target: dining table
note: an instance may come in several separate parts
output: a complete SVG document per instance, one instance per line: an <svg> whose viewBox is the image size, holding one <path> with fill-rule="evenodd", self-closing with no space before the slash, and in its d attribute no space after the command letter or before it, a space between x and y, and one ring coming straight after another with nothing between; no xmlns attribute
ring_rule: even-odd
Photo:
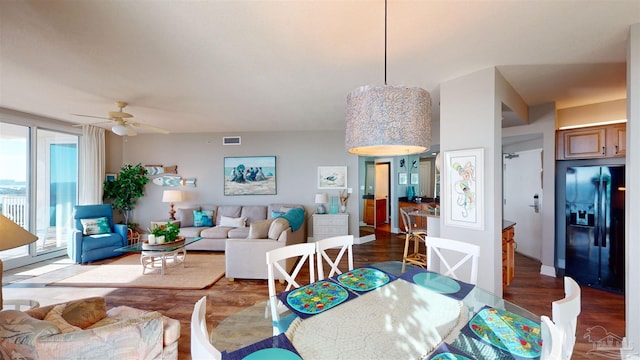
<svg viewBox="0 0 640 360"><path fill-rule="evenodd" d="M269 300L258 303L223 320L211 333L211 342L222 352L222 359L376 359L380 358L411 359L539 359L542 344L539 316L477 286L414 266L407 266L403 273L399 260L371 264L279 294L272 301L280 301L295 318L285 333L274 336L270 314L266 311Z"/></svg>

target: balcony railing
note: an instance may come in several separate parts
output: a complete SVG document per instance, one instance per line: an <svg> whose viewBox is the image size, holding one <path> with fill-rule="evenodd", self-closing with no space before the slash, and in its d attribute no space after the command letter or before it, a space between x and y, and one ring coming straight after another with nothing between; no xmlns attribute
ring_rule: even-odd
<svg viewBox="0 0 640 360"><path fill-rule="evenodd" d="M27 200L26 196L2 196L2 215L3 215L22 227L26 229L27 227Z"/></svg>

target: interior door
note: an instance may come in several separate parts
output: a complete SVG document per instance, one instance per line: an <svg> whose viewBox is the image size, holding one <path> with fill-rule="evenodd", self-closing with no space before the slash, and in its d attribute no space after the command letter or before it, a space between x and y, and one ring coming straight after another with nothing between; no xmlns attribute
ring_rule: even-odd
<svg viewBox="0 0 640 360"><path fill-rule="evenodd" d="M542 189L541 185L542 177L542 149L536 149L503 155L503 219L516 222L515 233L516 251L526 256L540 260L541 256L542 230ZM535 205L537 195L537 211Z"/></svg>

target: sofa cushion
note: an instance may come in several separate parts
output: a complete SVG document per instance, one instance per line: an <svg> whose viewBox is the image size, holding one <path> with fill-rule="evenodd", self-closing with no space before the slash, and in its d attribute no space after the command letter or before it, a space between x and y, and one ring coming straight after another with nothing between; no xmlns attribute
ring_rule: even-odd
<svg viewBox="0 0 640 360"><path fill-rule="evenodd" d="M180 336L180 323L178 320L172 319L162 315L163 329L163 344L167 345L177 341ZM133 308L126 306L119 306L109 310L107 313L109 317L111 317L122 320L141 317L152 312L149 311Z"/></svg>
<svg viewBox="0 0 640 360"><path fill-rule="evenodd" d="M179 234L180 236L191 237L195 237L202 236L201 233L208 228L204 227L181 227L180 230Z"/></svg>
<svg viewBox="0 0 640 360"><path fill-rule="evenodd" d="M194 218L193 211L196 210L200 210L200 207L194 207L190 208L178 208L176 211L176 219L181 221L181 226L183 227L193 227L194 225Z"/></svg>
<svg viewBox="0 0 640 360"><path fill-rule="evenodd" d="M45 316L44 320L49 321L56 325L59 329L61 333L65 333L83 330L79 327L73 326L62 317L62 313L66 306L66 304L60 304L55 306L54 306L52 310Z"/></svg>
<svg viewBox="0 0 640 360"><path fill-rule="evenodd" d="M0 313L0 342L2 349L0 353L7 354L11 354L12 358L35 359L35 342L38 337L57 334L61 331L51 322L33 318L26 313L18 310L5 310Z"/></svg>
<svg viewBox="0 0 640 360"><path fill-rule="evenodd" d="M80 219L83 229L83 235L94 235L112 233L110 226L109 221L107 217L98 217L100 218Z"/></svg>
<svg viewBox="0 0 640 360"><path fill-rule="evenodd" d="M238 205L220 205L222 206L218 206L215 216L216 218L214 224L216 225L220 225L221 217L223 216L235 218L239 218L241 215L242 210L242 206Z"/></svg>
<svg viewBox="0 0 640 360"><path fill-rule="evenodd" d="M290 227L289 222L284 218L277 218L272 221L268 233L268 238L273 240L277 240L282 232L288 228Z"/></svg>
<svg viewBox="0 0 640 360"><path fill-rule="evenodd" d="M213 226L213 223L214 211L210 210L195 210L193 211L194 221L194 227L209 227Z"/></svg>
<svg viewBox="0 0 640 360"><path fill-rule="evenodd" d="M234 228L230 229L227 235L228 238L239 239L245 239L248 237L250 228L248 227L245 227L241 228Z"/></svg>
<svg viewBox="0 0 640 360"><path fill-rule="evenodd" d="M271 224L273 221L273 219L269 219L265 220L257 221L250 223L249 232L247 238L254 239L264 239L268 238L268 235Z"/></svg>
<svg viewBox="0 0 640 360"><path fill-rule="evenodd" d="M61 314L61 316L70 324L84 329L88 327L102 319L106 316L106 306L104 297L93 297L89 298L67 302Z"/></svg>
<svg viewBox="0 0 640 360"><path fill-rule="evenodd" d="M234 229L230 227L217 226L210 228L205 228L201 231L200 235L204 238L217 239L226 239L228 236L229 231Z"/></svg>
<svg viewBox="0 0 640 360"><path fill-rule="evenodd" d="M247 217L247 222L249 223L253 222L267 219L267 206L260 206L257 205L253 206L242 206L241 216Z"/></svg>
<svg viewBox="0 0 640 360"><path fill-rule="evenodd" d="M221 216L220 222L219 222L218 226L227 227L231 227L236 228L245 227L246 225L247 218L245 217L233 217Z"/></svg>

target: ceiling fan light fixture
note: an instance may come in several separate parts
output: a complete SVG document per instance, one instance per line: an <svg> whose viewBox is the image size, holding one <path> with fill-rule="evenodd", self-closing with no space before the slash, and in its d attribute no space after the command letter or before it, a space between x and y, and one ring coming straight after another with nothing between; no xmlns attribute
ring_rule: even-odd
<svg viewBox="0 0 640 360"><path fill-rule="evenodd" d="M123 136L128 135L129 131L129 130L126 126L122 125L116 125L112 127L112 132L120 136Z"/></svg>

